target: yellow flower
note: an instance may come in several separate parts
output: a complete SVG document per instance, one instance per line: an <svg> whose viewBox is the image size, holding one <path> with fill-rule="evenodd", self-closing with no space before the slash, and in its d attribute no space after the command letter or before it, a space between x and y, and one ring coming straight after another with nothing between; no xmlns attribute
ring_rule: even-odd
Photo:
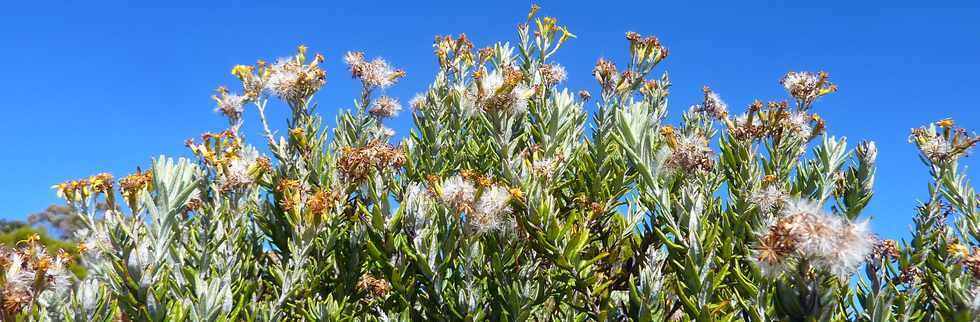
<svg viewBox="0 0 980 322"><path fill-rule="evenodd" d="M522 199L524 195L520 188L518 187L513 187L509 189L510 194L515 198L518 199Z"/></svg>
<svg viewBox="0 0 980 322"><path fill-rule="evenodd" d="M957 241L955 241L947 246L947 252L956 257L961 258L969 256L969 249L965 246L961 244Z"/></svg>
<svg viewBox="0 0 980 322"><path fill-rule="evenodd" d="M240 65L235 65L231 71L231 74L237 77L241 80L244 80L252 74L253 68L252 66L244 65L238 64Z"/></svg>
<svg viewBox="0 0 980 322"><path fill-rule="evenodd" d="M954 122L951 118L947 118L936 122L936 125L942 128L946 129L950 129L954 126Z"/></svg>
<svg viewBox="0 0 980 322"><path fill-rule="evenodd" d="M674 148L676 145L676 140L675 133L673 127L669 126L664 126L659 129L661 135L662 135L667 139L667 143L669 147Z"/></svg>
<svg viewBox="0 0 980 322"><path fill-rule="evenodd" d="M778 180L778 178L776 176L772 175L765 175L763 178L762 182L765 184L772 184L777 182Z"/></svg>

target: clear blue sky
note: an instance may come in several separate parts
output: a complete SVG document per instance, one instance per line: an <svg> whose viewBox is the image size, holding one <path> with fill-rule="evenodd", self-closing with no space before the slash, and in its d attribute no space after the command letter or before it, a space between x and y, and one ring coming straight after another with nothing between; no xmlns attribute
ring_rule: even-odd
<svg viewBox="0 0 980 322"><path fill-rule="evenodd" d="M527 12L530 2L452 1L426 3L359 1L247 2L204 5L197 2L165 1L166 5L145 6L97 1L52 1L31 8L28 1L7 1L0 5L0 49L2 98L0 179L0 218L21 218L58 201L49 186L64 180L106 171L121 177L158 154L188 155L182 141L204 131L220 131L226 122L213 112L212 90L221 84L236 84L229 71L234 64L291 55L298 43L327 56L328 85L318 98L322 112L331 118L338 108L350 108L358 90L340 60L346 50L363 50L370 58L380 54L409 75L388 93L406 100L426 86L436 68L430 44L435 35L465 32L480 47L497 40L516 40L515 26ZM710 84L737 112L755 99L786 98L777 80L788 70L827 70L841 91L822 100L817 107L833 134L845 136L854 144L863 139L876 140L880 150L877 192L866 214L874 216L873 229L886 236L905 236L917 200L926 194L927 172L906 140L910 128L949 116L970 129L980 129L980 107L976 99L980 81L980 7L975 0L955 3L880 1L827 1L782 3L681 1L587 2L540 1L543 14L556 16L577 35L557 57L570 73L570 89L595 88L589 73L597 57L625 60L624 31L658 35L672 53L663 65L672 75L671 114L676 115L699 99L701 85ZM246 134L260 144L253 110L246 114ZM403 133L411 123L410 116L406 112L390 125ZM976 168L978 155L963 161Z"/></svg>

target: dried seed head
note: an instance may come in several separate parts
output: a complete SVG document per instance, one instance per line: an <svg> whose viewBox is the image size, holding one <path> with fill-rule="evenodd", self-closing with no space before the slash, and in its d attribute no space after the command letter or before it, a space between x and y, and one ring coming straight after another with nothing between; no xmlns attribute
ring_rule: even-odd
<svg viewBox="0 0 980 322"><path fill-rule="evenodd" d="M714 167L714 152L708 145L707 139L699 135L693 134L691 135L685 135L677 138L675 145L671 150L669 157L665 161L665 167L672 172L677 173L699 173L710 172ZM673 134L672 129L668 127L662 127L661 132L667 131L669 134Z"/></svg>
<svg viewBox="0 0 980 322"><path fill-rule="evenodd" d="M370 62L366 61L362 52L348 52L344 59L350 70L353 77L361 80L364 86L371 88L386 88L394 84L401 78L405 76L405 71L392 68L385 59L377 58Z"/></svg>
<svg viewBox="0 0 980 322"><path fill-rule="evenodd" d="M338 192L327 190L319 190L314 193L312 197L307 200L306 208L313 214L320 217L326 216L340 198L340 194Z"/></svg>
<svg viewBox="0 0 980 322"><path fill-rule="evenodd" d="M382 299L386 297L390 291L390 283L383 279L379 279L369 274L364 274L357 284L357 288L362 291L377 299Z"/></svg>
<svg viewBox="0 0 980 322"><path fill-rule="evenodd" d="M390 118L394 117L398 115L402 108L400 103L398 100L388 96L381 96L374 101L371 106L369 113L374 116L380 118Z"/></svg>
<svg viewBox="0 0 980 322"><path fill-rule="evenodd" d="M33 301L30 293L27 289L8 284L3 290L3 310L6 316L14 316L21 312L22 309L29 303Z"/></svg>
<svg viewBox="0 0 980 322"><path fill-rule="evenodd" d="M561 82L565 80L567 76L566 72L564 67L556 64L546 64L538 68L541 76L542 82L547 86L552 86Z"/></svg>
<svg viewBox="0 0 980 322"><path fill-rule="evenodd" d="M780 266L771 266L776 263L783 263L787 256L798 256L814 263L816 267L842 277L848 276L864 262L873 249L873 238L869 230L867 221L859 222L851 222L838 216L826 213L816 204L808 200L798 199L787 202L782 209L781 217L770 225L767 233L760 238L757 248L756 257L761 269L784 268Z"/></svg>
<svg viewBox="0 0 980 322"><path fill-rule="evenodd" d="M492 231L499 231L507 229L508 217L511 212L510 207L508 206L511 195L506 188L494 185L484 189L479 199L476 203L472 213L467 216L467 221L477 234L481 234Z"/></svg>
<svg viewBox="0 0 980 322"><path fill-rule="evenodd" d="M244 111L244 106L249 100L249 96L242 96L231 94L223 87L219 87L217 91L219 93L211 97L218 103L214 111L226 116L232 124L239 122Z"/></svg>
<svg viewBox="0 0 980 322"><path fill-rule="evenodd" d="M259 174L267 174L272 172L272 168L271 159L266 156L258 156L255 161L255 164L258 170Z"/></svg>
<svg viewBox="0 0 980 322"><path fill-rule="evenodd" d="M524 76L517 68L505 67L501 70L495 71L478 80L476 88L471 90L468 94L470 97L475 98L480 107L486 111L498 111L511 114L519 114L524 112L527 108L527 100L534 93L531 89L522 83Z"/></svg>
<svg viewBox="0 0 980 322"><path fill-rule="evenodd" d="M772 213L787 200L788 196L786 192L778 185L774 184L770 184L764 188L754 192L750 197L750 201L756 205L762 213Z"/></svg>
<svg viewBox="0 0 980 322"><path fill-rule="evenodd" d="M776 224L770 226L765 234L761 236L754 250L754 259L764 274L769 275L776 275L786 269L786 263L789 258L796 250L796 239L791 233L790 229L784 224Z"/></svg>
<svg viewBox="0 0 980 322"><path fill-rule="evenodd" d="M320 89L326 83L326 73L318 65L322 60L322 56L318 54L310 64L305 64L305 47L300 46L296 56L281 59L266 69L263 83L265 92L270 93L292 104L301 104Z"/></svg>
<svg viewBox="0 0 980 322"><path fill-rule="evenodd" d="M801 108L806 109L816 98L836 91L837 87L828 81L828 77L827 73L823 72L816 74L809 72L794 72L790 71L779 81L784 87L800 104Z"/></svg>
<svg viewBox="0 0 980 322"><path fill-rule="evenodd" d="M943 131L938 133L934 127L925 127L913 129L909 141L916 144L919 148L922 154L933 163L942 163L956 160L965 155L969 154L972 149L980 142L980 136L967 134L966 130L959 128L955 128L954 123L952 119L945 119L935 123Z"/></svg>
<svg viewBox="0 0 980 322"><path fill-rule="evenodd" d="M405 157L401 149L395 146L380 141L374 140L363 147L355 148L345 148L337 162L337 166L343 178L350 182L359 182L365 179L374 171L394 170L400 168L405 161Z"/></svg>
<svg viewBox="0 0 980 322"><path fill-rule="evenodd" d="M712 91L708 86L703 86L704 98L703 105L697 105L691 108L698 112L704 113L713 118L721 120L728 117L728 110L727 105L720 97L717 93Z"/></svg>
<svg viewBox="0 0 980 322"><path fill-rule="evenodd" d="M625 37L629 42L634 43L641 41L641 35L636 32L631 31L627 32Z"/></svg>
<svg viewBox="0 0 980 322"><path fill-rule="evenodd" d="M872 254L873 258L880 259L896 259L900 254L900 248L897 241L893 240L880 240L875 246Z"/></svg>
<svg viewBox="0 0 980 322"><path fill-rule="evenodd" d="M781 122L782 128L787 134L805 141L811 139L815 134L814 128L811 125L812 117L807 112L801 111L797 111L788 114Z"/></svg>
<svg viewBox="0 0 980 322"><path fill-rule="evenodd" d="M980 278L980 249L975 248L972 254L963 258L962 262L965 267L968 271L972 273L975 278Z"/></svg>
<svg viewBox="0 0 980 322"><path fill-rule="evenodd" d="M599 59L594 68L592 74L598 82L603 90L608 92L614 90L619 80L619 74L614 63L604 59Z"/></svg>
<svg viewBox="0 0 980 322"><path fill-rule="evenodd" d="M910 266L903 269L900 274L900 280L906 283L914 283L920 280L923 274L922 270L915 266Z"/></svg>
<svg viewBox="0 0 980 322"><path fill-rule="evenodd" d="M443 180L442 187L441 200L450 207L460 212L464 212L473 208L473 200L476 193L476 189L473 183L465 178L461 175L456 175Z"/></svg>

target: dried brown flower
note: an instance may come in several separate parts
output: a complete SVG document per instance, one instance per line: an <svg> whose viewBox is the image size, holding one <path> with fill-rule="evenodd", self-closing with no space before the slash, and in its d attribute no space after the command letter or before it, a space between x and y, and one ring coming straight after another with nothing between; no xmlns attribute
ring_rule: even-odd
<svg viewBox="0 0 980 322"><path fill-rule="evenodd" d="M402 151L398 147L378 141L372 141L363 147L355 148L345 148L339 160L337 165L344 179L349 181L358 182L366 178L373 171L381 171L385 169L397 169L404 163L405 157Z"/></svg>
<svg viewBox="0 0 980 322"><path fill-rule="evenodd" d="M365 274L360 279L357 284L357 288L362 291L366 292L375 298L385 298L390 291L391 286L387 280L381 279L376 278L370 274Z"/></svg>

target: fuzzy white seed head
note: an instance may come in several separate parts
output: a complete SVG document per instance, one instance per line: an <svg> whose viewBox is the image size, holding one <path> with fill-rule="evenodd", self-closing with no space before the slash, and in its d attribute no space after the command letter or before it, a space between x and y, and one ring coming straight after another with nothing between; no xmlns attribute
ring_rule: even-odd
<svg viewBox="0 0 980 322"><path fill-rule="evenodd" d="M786 120L786 127L792 136L805 140L811 138L813 129L810 123L811 119L811 116L805 112L792 112Z"/></svg>
<svg viewBox="0 0 980 322"><path fill-rule="evenodd" d="M716 92L710 91L705 94L705 100L702 107L704 112L708 115L712 117L717 119L721 119L725 118L728 114L728 107L727 105Z"/></svg>
<svg viewBox="0 0 980 322"><path fill-rule="evenodd" d="M231 119L235 120L239 119L244 111L244 105L247 101L247 97L233 94L227 94L217 98L217 105L215 108L215 112L220 113Z"/></svg>
<svg viewBox="0 0 980 322"><path fill-rule="evenodd" d="M374 116L380 118L389 118L397 116L402 109L400 102L396 99L388 96L381 96L374 101L371 106L369 113Z"/></svg>
<svg viewBox="0 0 980 322"><path fill-rule="evenodd" d="M809 96L817 89L819 81L818 75L810 72L789 72L779 81L789 93L795 97L800 98L804 98Z"/></svg>
<svg viewBox="0 0 980 322"><path fill-rule="evenodd" d="M847 277L863 264L867 257L871 252L874 246L874 239L869 228L868 220L858 222L843 222L836 237L832 250L817 262L830 272L841 277Z"/></svg>
<svg viewBox="0 0 980 322"><path fill-rule="evenodd" d="M761 213L771 213L786 201L787 195L779 185L770 185L755 192L751 195L750 199L759 209Z"/></svg>
<svg viewBox="0 0 980 322"><path fill-rule="evenodd" d="M451 207L458 209L464 208L472 204L476 192L475 185L459 175L455 175L447 179L442 184L442 191L441 198L444 203Z"/></svg>
<svg viewBox="0 0 980 322"><path fill-rule="evenodd" d="M495 185L484 190L476 204L473 211L468 217L469 224L473 227L476 232L481 234L490 231L498 231L504 229L509 217L511 211L509 206L510 194L507 189Z"/></svg>

